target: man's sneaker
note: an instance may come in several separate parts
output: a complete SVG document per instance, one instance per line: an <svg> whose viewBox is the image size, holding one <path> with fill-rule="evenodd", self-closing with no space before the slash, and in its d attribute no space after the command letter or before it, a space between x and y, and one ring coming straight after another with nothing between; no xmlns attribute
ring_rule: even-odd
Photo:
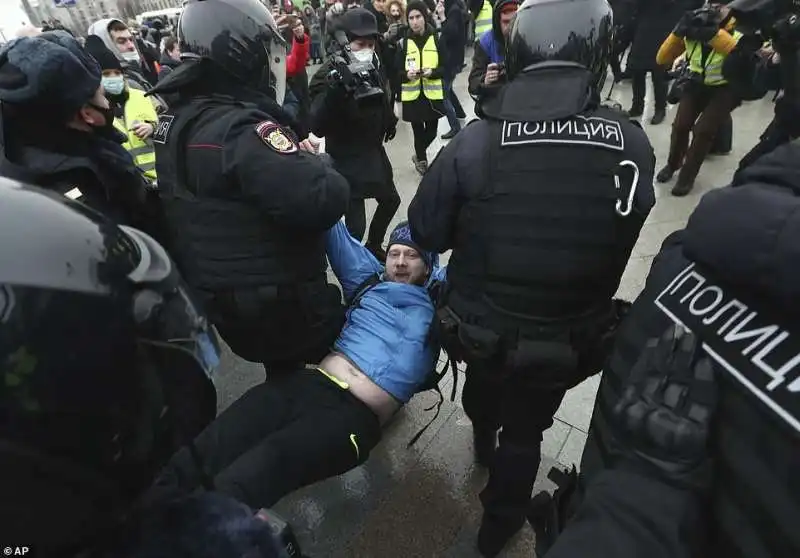
<svg viewBox="0 0 800 558"><path fill-rule="evenodd" d="M680 197L685 196L690 193L694 186L694 182L690 181L682 182L679 180L673 188L671 192L673 196Z"/></svg>
<svg viewBox="0 0 800 558"><path fill-rule="evenodd" d="M520 530L525 524L525 517L521 518L517 521L510 521L505 518L501 519L490 516L484 513L480 528L478 533L477 546L479 553L485 558L494 558L501 552L506 545Z"/></svg>
<svg viewBox="0 0 800 558"><path fill-rule="evenodd" d="M643 115L644 109L643 107L634 105L630 109L626 111L627 113L630 118L635 118L640 117Z"/></svg>
<svg viewBox="0 0 800 558"><path fill-rule="evenodd" d="M412 155L412 161L417 171L420 175L424 175L427 171L428 167L428 162L425 160L421 160L417 159L416 155Z"/></svg>
<svg viewBox="0 0 800 558"><path fill-rule="evenodd" d="M666 116L666 112L662 109L663 110L656 110L653 116L650 121L651 125L656 125L660 124L665 120Z"/></svg>
<svg viewBox="0 0 800 558"><path fill-rule="evenodd" d="M672 179L673 176L677 169L672 169L669 165L665 165L656 175L656 181L660 183L665 183Z"/></svg>

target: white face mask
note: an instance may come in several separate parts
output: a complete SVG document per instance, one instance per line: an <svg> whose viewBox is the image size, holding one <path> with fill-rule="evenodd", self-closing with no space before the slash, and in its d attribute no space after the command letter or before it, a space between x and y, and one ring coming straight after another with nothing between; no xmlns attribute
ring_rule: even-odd
<svg viewBox="0 0 800 558"><path fill-rule="evenodd" d="M103 77L101 81L104 89L108 93L112 95L117 95L121 94L124 90L125 86L124 78L121 76L112 76L108 77Z"/></svg>
<svg viewBox="0 0 800 558"><path fill-rule="evenodd" d="M374 53L374 50L370 48L366 48L356 51L352 51L353 57L359 62L366 63L372 61Z"/></svg>
<svg viewBox="0 0 800 558"><path fill-rule="evenodd" d="M121 55L122 59L128 62L139 62L140 58L139 53L135 50L134 51L122 52Z"/></svg>

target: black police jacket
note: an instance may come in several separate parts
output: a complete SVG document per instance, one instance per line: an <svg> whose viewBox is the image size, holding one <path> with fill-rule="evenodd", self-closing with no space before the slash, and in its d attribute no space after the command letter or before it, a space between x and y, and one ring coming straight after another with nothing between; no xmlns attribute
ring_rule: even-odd
<svg viewBox="0 0 800 558"><path fill-rule="evenodd" d="M350 191L345 179L316 156L300 150L293 132L279 123L285 116L273 101L250 92L250 98L259 105L239 100L249 92L241 91L236 97L210 94L179 103L161 116L154 138L160 191L175 246L174 255L190 285L202 291L215 292L295 284L325 279L326 264L324 234L345 212ZM182 66L171 77L182 71Z"/></svg>
<svg viewBox="0 0 800 558"><path fill-rule="evenodd" d="M45 188L79 201L119 223L136 227L158 237L158 207L148 199L145 180L128 153L117 140L118 133L113 129L102 135L53 126L52 122L42 121L34 115L8 114L5 107L0 113L0 175Z"/></svg>
<svg viewBox="0 0 800 558"><path fill-rule="evenodd" d="M618 536L647 539L646 531L668 533L658 545L633 547L629 553L615 552L614 558L646 556L671 558L716 556L758 558L786 558L800 556L800 534L796 527L800 504L796 470L800 459L800 336L800 269L797 238L800 234L800 146L797 142L782 146L739 173L732 186L706 193L684 229L670 236L655 259L643 291L619 331L616 346L602 380L581 467L589 485L615 462L620 450L608 423L622 385L648 339L661 335L670 324L680 321L698 335L715 365L720 400L709 446L714 465L709 506L703 506L708 522L685 522L686 506L663 508L663 494L640 492L633 484L623 482L618 492L634 492L644 499L645 520L626 521L634 509L605 501L608 514L619 519ZM598 545L592 545L592 556L603 556ZM704 501L701 494L694 494L695 506ZM706 547L696 543L704 537L709 539Z"/></svg>
<svg viewBox="0 0 800 558"><path fill-rule="evenodd" d="M612 300L641 228L655 200L653 188L654 153L644 132L621 113L599 106L574 111L585 102L576 93L572 106L547 107L547 120L485 120L473 122L442 150L422 180L408 211L409 220L415 240L426 249L438 252L453 250L448 269L449 290L472 302L471 314L503 313L556 319L580 315ZM528 84L521 84L533 98L556 99L551 92L543 96ZM586 91L585 84L566 91Z"/></svg>
<svg viewBox="0 0 800 558"><path fill-rule="evenodd" d="M367 198L380 194L393 182L392 168L383 146L387 133L395 131L397 120L393 113L388 94L359 103L341 87L328 84L327 77L332 69L330 60L320 67L310 82L311 110L311 129L314 135L326 137L326 151L333 157L335 168L349 181L352 197ZM382 84L387 92L384 79Z"/></svg>

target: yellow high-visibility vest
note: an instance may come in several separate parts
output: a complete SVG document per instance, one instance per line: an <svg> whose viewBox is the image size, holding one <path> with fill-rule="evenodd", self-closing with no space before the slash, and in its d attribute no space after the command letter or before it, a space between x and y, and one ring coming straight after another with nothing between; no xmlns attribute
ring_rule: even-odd
<svg viewBox="0 0 800 558"><path fill-rule="evenodd" d="M487 0L484 0L481 9L475 22L475 37L479 37L484 33L492 29L493 7Z"/></svg>
<svg viewBox="0 0 800 558"><path fill-rule="evenodd" d="M693 40L685 39L685 46L690 70L695 73L704 75L704 84L711 86L717 86L726 84L727 80L723 77L722 67L727 55L712 50L703 64L703 52L702 43ZM737 42L743 34L738 31L733 31L732 35Z"/></svg>
<svg viewBox="0 0 800 558"><path fill-rule="evenodd" d="M156 180L155 157L154 147L150 138L143 140L139 139L130 129L135 121L143 123L154 123L158 121L158 117L152 103L145 95L143 91L128 88L129 97L124 106L124 117L114 119L114 126L127 137L127 141L122 145L132 156L136 165L141 169L146 177L151 180Z"/></svg>
<svg viewBox="0 0 800 558"><path fill-rule="evenodd" d="M436 69L439 63L439 57L434 37L432 34L427 40L421 53L412 37L407 39L407 47L405 67L406 71L421 69ZM420 97L420 91L429 100L444 100L443 83L441 79L423 78L401 84L401 102L413 101Z"/></svg>

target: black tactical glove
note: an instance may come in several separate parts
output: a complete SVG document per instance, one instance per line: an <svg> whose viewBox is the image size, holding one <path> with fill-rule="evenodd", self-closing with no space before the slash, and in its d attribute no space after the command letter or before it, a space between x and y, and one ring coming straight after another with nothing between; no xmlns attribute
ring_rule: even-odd
<svg viewBox="0 0 800 558"><path fill-rule="evenodd" d="M395 138L397 130L398 119L392 113L391 117L391 121L387 127L384 138L384 142L388 142Z"/></svg>
<svg viewBox="0 0 800 558"><path fill-rule="evenodd" d="M672 33L681 38L685 38L691 21L694 15L694 11L689 11L684 14L676 25L672 32Z"/></svg>
<svg viewBox="0 0 800 558"><path fill-rule="evenodd" d="M622 397L615 407L613 414L617 437L624 449L617 467L632 470L637 473L656 478L683 489L705 489L710 481L710 460L708 456L708 440L711 421L717 405L717 390L711 362L706 355L699 359L700 350L695 336L674 325L659 339L652 339L635 365Z"/></svg>

